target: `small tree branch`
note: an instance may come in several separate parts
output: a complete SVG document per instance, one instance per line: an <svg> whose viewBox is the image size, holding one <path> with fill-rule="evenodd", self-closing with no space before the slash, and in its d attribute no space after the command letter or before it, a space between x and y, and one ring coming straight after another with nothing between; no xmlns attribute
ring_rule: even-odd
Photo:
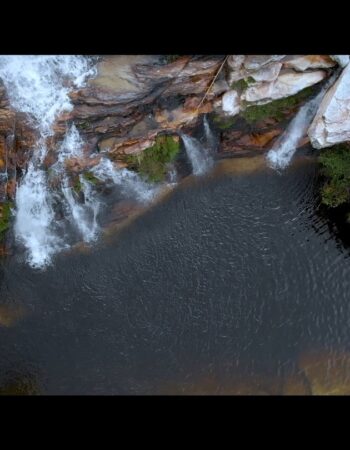
<svg viewBox="0 0 350 450"><path fill-rule="evenodd" d="M229 56L230 55L226 55L225 59L224 60L218 70L215 76L210 85L205 93L205 94L198 106L196 111L198 112L198 111L208 94L214 83L221 71L225 63Z"/></svg>

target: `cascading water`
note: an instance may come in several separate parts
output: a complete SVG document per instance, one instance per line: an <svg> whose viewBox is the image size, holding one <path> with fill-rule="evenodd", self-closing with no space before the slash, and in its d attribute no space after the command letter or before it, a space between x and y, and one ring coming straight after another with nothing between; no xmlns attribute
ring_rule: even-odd
<svg viewBox="0 0 350 450"><path fill-rule="evenodd" d="M285 131L281 139L276 142L272 149L268 152L267 157L268 164L275 169L283 169L287 167L296 151L299 142L306 134L308 128L311 123L324 96L328 88L334 81L336 74L334 74L324 85L318 95L302 106Z"/></svg>
<svg viewBox="0 0 350 450"><path fill-rule="evenodd" d="M69 219L72 224L79 233L81 238L86 242L91 242L96 238L99 228L97 222L97 215L100 207L100 203L95 193L93 192L91 184L80 175L79 182L85 203L80 202L69 183L68 175L64 174L61 185L61 189L66 203L66 211ZM57 163L53 166L57 172L62 173L65 169L64 165L66 160L71 158L82 157L83 153L82 148L84 144L74 124L72 124L59 148Z"/></svg>
<svg viewBox="0 0 350 450"><path fill-rule="evenodd" d="M213 164L213 160L210 154L208 149L201 144L198 140L185 134L181 134L182 140L183 140L187 155L190 161L192 166L192 170L194 175L202 175L208 171Z"/></svg>
<svg viewBox="0 0 350 450"><path fill-rule="evenodd" d="M110 181L114 184L119 186L125 195L134 195L140 202L146 203L154 199L159 191L159 188L141 180L137 173L136 173L124 168L118 170L108 158L101 158L99 164L94 167L92 171L96 177L103 181Z"/></svg>
<svg viewBox="0 0 350 450"><path fill-rule="evenodd" d="M216 140L214 135L211 129L210 128L207 118L207 115L205 115L203 120L203 124L204 128L205 136L207 144L210 149L214 149L216 146Z"/></svg>
<svg viewBox="0 0 350 450"><path fill-rule="evenodd" d="M16 199L16 207L15 232L16 238L28 249L28 262L34 267L42 267L50 263L53 253L67 246L57 234L57 225L54 221L53 199L47 184L47 174L41 166L47 153L46 139L53 134L53 124L58 115L64 111L70 111L73 107L68 94L75 87L82 87L89 76L93 76L95 72L89 59L81 56L0 56L0 76L5 86L11 104L15 109L27 113L34 127L38 130L40 138L33 150L33 155L26 172L17 190Z"/></svg>

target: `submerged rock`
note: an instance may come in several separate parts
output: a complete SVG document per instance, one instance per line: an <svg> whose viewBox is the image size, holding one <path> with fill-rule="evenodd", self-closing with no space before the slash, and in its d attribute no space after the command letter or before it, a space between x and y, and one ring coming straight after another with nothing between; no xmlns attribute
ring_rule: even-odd
<svg viewBox="0 0 350 450"><path fill-rule="evenodd" d="M350 64L343 71L341 75L332 87L328 91L322 101L315 117L308 131L308 134L313 147L319 149L331 146L335 144L350 140Z"/></svg>
<svg viewBox="0 0 350 450"><path fill-rule="evenodd" d="M343 352L336 352L318 351L320 352L306 353L299 358L299 366L303 371L307 379L313 395L350 395L350 354Z"/></svg>

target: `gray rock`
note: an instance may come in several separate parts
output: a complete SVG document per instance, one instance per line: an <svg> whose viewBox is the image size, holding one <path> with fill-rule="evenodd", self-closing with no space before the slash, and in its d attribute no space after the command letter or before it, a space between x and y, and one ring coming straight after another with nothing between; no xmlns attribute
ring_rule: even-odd
<svg viewBox="0 0 350 450"><path fill-rule="evenodd" d="M283 64L285 68L293 69L299 71L303 71L311 69L316 69L329 68L335 66L336 62L326 55L303 55L305 56L300 56L285 62Z"/></svg>
<svg viewBox="0 0 350 450"><path fill-rule="evenodd" d="M237 92L233 90L230 90L225 93L222 98L222 110L228 115L233 116L237 114L240 110L240 105L239 96Z"/></svg>
<svg viewBox="0 0 350 450"><path fill-rule="evenodd" d="M326 76L326 72L321 70L304 73L297 73L293 71L284 73L279 76L275 82L267 82L257 83L247 88L247 89L242 96L242 100L253 103L262 104L274 100L290 96L295 94L305 88L313 85L323 80Z"/></svg>
<svg viewBox="0 0 350 450"><path fill-rule="evenodd" d="M347 66L349 62L349 55L330 55L330 56L333 60L339 64L339 66L343 68Z"/></svg>
<svg viewBox="0 0 350 450"><path fill-rule="evenodd" d="M329 90L323 99L308 132L311 143L315 148L319 149L331 146L338 143L350 141L350 64L343 71L341 75L333 86Z"/></svg>
<svg viewBox="0 0 350 450"><path fill-rule="evenodd" d="M244 67L248 70L257 70L266 65L272 62L282 60L286 55L248 55L245 60L244 63Z"/></svg>

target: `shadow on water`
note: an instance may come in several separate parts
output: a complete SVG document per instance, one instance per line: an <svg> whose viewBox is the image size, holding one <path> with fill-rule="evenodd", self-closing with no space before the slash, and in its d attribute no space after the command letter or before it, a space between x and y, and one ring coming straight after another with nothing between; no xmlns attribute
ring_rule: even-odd
<svg viewBox="0 0 350 450"><path fill-rule="evenodd" d="M40 386L40 393L59 394L289 394L350 393L349 372L350 337L348 295L350 284L349 252L335 240L324 217L316 213L319 201L315 191L317 168L310 156L299 156L283 174L267 168L262 158L244 162L237 159L221 161L209 175L197 178L191 177L155 206L132 222L106 244L100 243L90 254L76 253L58 255L53 266L43 271L34 270L12 257L6 260L1 269L0 299L2 303L23 305L30 312L7 326L0 325L0 392L16 390L11 385L19 378L10 374L20 372L31 386Z"/></svg>

